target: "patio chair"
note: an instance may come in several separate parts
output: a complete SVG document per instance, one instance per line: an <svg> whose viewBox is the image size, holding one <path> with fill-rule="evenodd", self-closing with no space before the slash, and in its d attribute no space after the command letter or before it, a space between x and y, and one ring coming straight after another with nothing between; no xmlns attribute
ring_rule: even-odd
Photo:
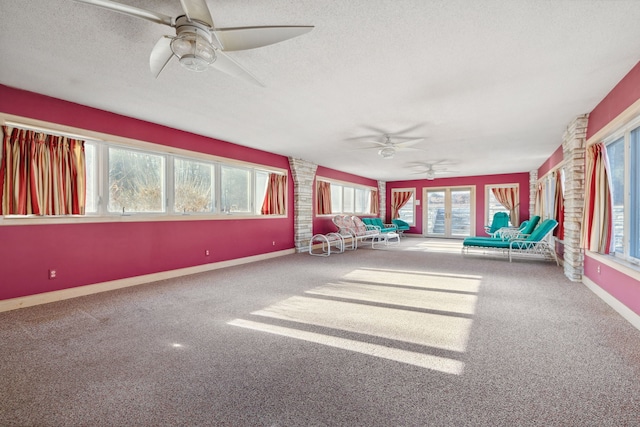
<svg viewBox="0 0 640 427"><path fill-rule="evenodd" d="M381 218L377 217L366 217L361 219L366 225L370 225L377 228L381 233L397 232L397 226L394 224L384 224Z"/></svg>
<svg viewBox="0 0 640 427"><path fill-rule="evenodd" d="M494 214L491 225L485 226L485 231L489 236L494 237L495 232L500 229L509 226L509 217L508 213L504 212L498 212Z"/></svg>
<svg viewBox="0 0 640 427"><path fill-rule="evenodd" d="M408 231L410 229L410 225L406 222L400 219L394 219L393 218L392 223L396 225L397 229L397 232L402 236L404 231Z"/></svg>
<svg viewBox="0 0 640 427"><path fill-rule="evenodd" d="M533 257L540 257L553 260L559 265L555 250L548 239L552 232L558 224L554 219L546 219L527 237L522 239L518 238L510 240L503 240L498 238L476 237L472 237L464 239L462 253L467 255L471 249L479 249L483 251L497 251L508 255L510 263L514 256Z"/></svg>
<svg viewBox="0 0 640 427"><path fill-rule="evenodd" d="M534 215L528 220L522 222L519 227L505 227L498 230L494 233L494 238L500 238L503 240L511 240L516 238L523 239L527 237L531 234L538 224L540 220L540 216Z"/></svg>
<svg viewBox="0 0 640 427"><path fill-rule="evenodd" d="M357 216L341 215L335 215L331 220L338 229L338 233L344 238L345 248L350 250L357 249L358 245L358 241L365 241L363 240L371 239L380 233L376 227L364 223Z"/></svg>

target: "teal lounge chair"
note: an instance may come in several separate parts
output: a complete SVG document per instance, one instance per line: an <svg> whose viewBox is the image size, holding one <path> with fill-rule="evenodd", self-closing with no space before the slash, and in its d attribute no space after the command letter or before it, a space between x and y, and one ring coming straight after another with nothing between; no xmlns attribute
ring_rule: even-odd
<svg viewBox="0 0 640 427"><path fill-rule="evenodd" d="M397 228L398 233L402 235L404 231L408 231L410 229L410 225L406 222L400 219L393 219L392 222Z"/></svg>
<svg viewBox="0 0 640 427"><path fill-rule="evenodd" d="M508 227L497 230L494 234L494 238L500 238L503 240L511 240L516 238L523 239L527 237L531 234L538 224L540 220L540 216L534 215L528 220L522 222L518 228L512 227Z"/></svg>
<svg viewBox="0 0 640 427"><path fill-rule="evenodd" d="M494 215L490 226L485 226L485 231L489 236L494 237L495 232L502 228L509 226L509 217L508 213L504 212L498 212L494 214Z"/></svg>
<svg viewBox="0 0 640 427"><path fill-rule="evenodd" d="M540 257L553 260L559 265L555 250L547 240L547 238L552 232L558 224L554 219L546 219L527 237L523 239L503 240L498 238L476 237L471 237L464 239L462 253L467 255L471 249L479 249L485 251L489 250L498 251L507 254L511 263L513 256L525 256Z"/></svg>
<svg viewBox="0 0 640 427"><path fill-rule="evenodd" d="M381 218L377 217L372 217L370 218L362 218L362 221L366 224L377 228L379 232L384 233L397 232L397 226L393 224L384 224Z"/></svg>

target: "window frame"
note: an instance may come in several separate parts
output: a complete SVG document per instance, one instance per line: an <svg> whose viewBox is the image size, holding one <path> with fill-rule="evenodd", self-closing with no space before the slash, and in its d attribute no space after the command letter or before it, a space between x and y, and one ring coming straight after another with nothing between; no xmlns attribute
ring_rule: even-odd
<svg viewBox="0 0 640 427"><path fill-rule="evenodd" d="M492 197L495 198L491 190L494 188L516 188L518 191L518 195L520 195L519 183L503 183L499 184L485 184L485 195L484 218L484 225L490 225L492 222L493 216L490 211L490 202L489 202ZM503 205L503 209L508 213L509 211Z"/></svg>
<svg viewBox="0 0 640 427"><path fill-rule="evenodd" d="M332 203L332 213L328 214L314 214L319 217L330 217L339 214L362 216L367 216L374 215L371 211L371 204L370 199L372 190L378 191L377 187L370 186L346 182L324 177L318 176L317 175L315 187L316 197L315 203L317 204L317 196L318 181L327 182L331 185ZM356 196L358 190L362 190L366 191L365 195L367 200L365 208L369 210L365 212L350 212L344 210L345 202L345 189L352 190L353 196L351 202L355 211L357 205ZM335 190L334 186L339 186L342 188L341 192L340 207L341 207L339 212L334 211L334 199L333 195Z"/></svg>
<svg viewBox="0 0 640 427"><path fill-rule="evenodd" d="M623 203L623 222L624 238L622 243L623 251L618 253L615 249L609 254L619 260L638 266L640 265L640 252L636 258L631 253L632 240L633 235L632 230L636 235L640 233L640 212L633 208L640 203L640 183L633 179L638 177L638 170L640 164L632 164L631 139L631 133L636 131L638 140L635 150L636 159L640 159L640 114L630 120L625 124L605 138L602 141L607 149L607 156L609 146L618 142L622 142L624 151L624 175L623 182L624 186ZM615 232L612 237L615 239ZM610 189L613 193L614 188ZM639 245L638 241L634 244ZM611 245L615 247L615 243Z"/></svg>
<svg viewBox="0 0 640 427"><path fill-rule="evenodd" d="M416 196L417 192L415 187L412 188L393 188L391 191L391 201L393 201L393 194L400 192L408 192L408 191L412 192L412 196L410 200L412 200L412 207L413 215L412 213L413 221L407 221L401 217L400 219L408 223L412 227L416 226L416 212L417 200ZM399 214L403 208L404 209L404 207L399 210Z"/></svg>
<svg viewBox="0 0 640 427"><path fill-rule="evenodd" d="M199 152L87 130L8 114L0 113L0 123L8 126L35 130L41 132L66 136L81 140L95 148L94 166L95 170L93 183L94 189L95 211L87 212L83 215L0 215L0 225L60 224L75 223L145 221L168 221L236 219L275 219L289 216L289 196L285 198L285 213L281 215L262 215L256 199L256 172L272 173L287 176L285 192L288 196L290 183L289 173L287 169L218 156L211 154ZM164 193L163 202L164 212L107 212L109 190L109 169L108 154L109 148L118 148L161 156L164 160L164 171L161 179ZM212 164L214 169L214 211L210 213L200 212L175 212L174 207L174 159L179 159ZM219 211L219 172L222 165L248 169L250 174L249 212L225 214Z"/></svg>

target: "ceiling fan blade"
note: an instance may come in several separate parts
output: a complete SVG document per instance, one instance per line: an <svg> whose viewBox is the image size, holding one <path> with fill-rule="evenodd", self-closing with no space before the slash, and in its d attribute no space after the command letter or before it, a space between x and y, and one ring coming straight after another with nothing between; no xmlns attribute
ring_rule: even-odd
<svg viewBox="0 0 640 427"><path fill-rule="evenodd" d="M400 151L418 151L422 152L426 151L424 149L407 147L401 146L397 146L397 145L393 147Z"/></svg>
<svg viewBox="0 0 640 427"><path fill-rule="evenodd" d="M415 138L417 139L406 140L408 141L395 142L394 145L400 147L406 147L417 144L417 143L422 141L425 139L423 138Z"/></svg>
<svg viewBox="0 0 640 427"><path fill-rule="evenodd" d="M168 37L161 37L155 45L151 52L150 57L150 67L151 71L156 79L169 62L174 56L170 46L172 39Z"/></svg>
<svg viewBox="0 0 640 427"><path fill-rule="evenodd" d="M170 26L174 25L172 17L164 14L150 11L109 0L74 0L77 2L83 3L100 7L113 11L125 14L131 16L148 20L153 22Z"/></svg>
<svg viewBox="0 0 640 427"><path fill-rule="evenodd" d="M213 32L222 46L224 51L237 51L257 48L281 42L304 34L312 30L315 26L258 26L256 27L249 27L227 28L215 29Z"/></svg>
<svg viewBox="0 0 640 427"><path fill-rule="evenodd" d="M234 77L242 78L247 81L264 87L265 85L250 72L230 57L220 50L216 50L216 60L211 66Z"/></svg>
<svg viewBox="0 0 640 427"><path fill-rule="evenodd" d="M211 16L210 12L205 0L180 0L183 9L188 19L192 21L197 21L202 23L206 25L211 28L214 28L213 20Z"/></svg>

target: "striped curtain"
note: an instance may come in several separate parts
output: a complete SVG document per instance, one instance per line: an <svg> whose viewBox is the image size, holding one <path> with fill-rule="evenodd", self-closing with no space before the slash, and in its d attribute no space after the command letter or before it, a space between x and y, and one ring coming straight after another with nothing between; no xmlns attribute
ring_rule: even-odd
<svg viewBox="0 0 640 427"><path fill-rule="evenodd" d="M542 182L538 182L536 186L535 199L534 214L540 216L542 219L544 216L543 187L543 186Z"/></svg>
<svg viewBox="0 0 640 427"><path fill-rule="evenodd" d="M380 206L378 194L378 190L371 190L370 195L370 213L374 215L378 215L380 210Z"/></svg>
<svg viewBox="0 0 640 427"><path fill-rule="evenodd" d="M30 130L2 126L3 139L0 154L0 214L5 215L53 215L84 214L86 195L86 168L84 146L84 141L72 139L62 136L55 136Z"/></svg>
<svg viewBox="0 0 640 427"><path fill-rule="evenodd" d="M317 181L317 191L316 204L317 202L316 210L318 215L330 214L332 213L331 206L331 187L329 182L323 181Z"/></svg>
<svg viewBox="0 0 640 427"><path fill-rule="evenodd" d="M500 203L509 211L510 218L511 224L515 226L519 225L519 213L518 209L519 205L519 198L518 194L519 192L517 187L497 187L491 189L496 199Z"/></svg>
<svg viewBox="0 0 640 427"><path fill-rule="evenodd" d="M262 205L261 212L264 215L285 215L286 197L286 188L287 176L273 173L270 173L265 197Z"/></svg>
<svg viewBox="0 0 640 427"><path fill-rule="evenodd" d="M552 172L556 175L555 184L555 202L554 204L555 208L554 217L558 223L558 225L555 231L556 237L560 240L564 240L564 200L562 183L561 174L561 170L556 170L558 171Z"/></svg>
<svg viewBox="0 0 640 427"><path fill-rule="evenodd" d="M391 219L399 219L399 210L410 200L413 195L413 191L399 191L397 192L392 192L392 202L391 211L392 215Z"/></svg>
<svg viewBox="0 0 640 427"><path fill-rule="evenodd" d="M612 240L612 198L610 182L608 161L605 144L599 143L586 148L586 157L585 190L586 190L582 224L581 247L588 250L605 254L610 253Z"/></svg>

